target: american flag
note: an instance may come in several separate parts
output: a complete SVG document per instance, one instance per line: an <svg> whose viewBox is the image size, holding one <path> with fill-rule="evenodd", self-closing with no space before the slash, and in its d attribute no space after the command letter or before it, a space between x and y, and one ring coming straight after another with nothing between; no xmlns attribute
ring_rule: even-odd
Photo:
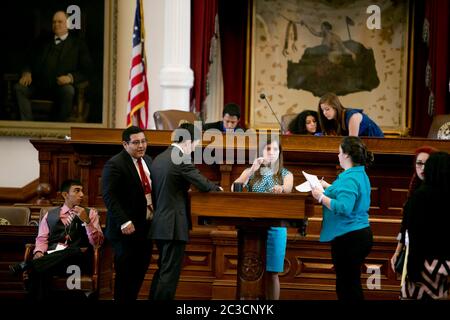
<svg viewBox="0 0 450 320"><path fill-rule="evenodd" d="M137 0L133 32L133 38L132 59L129 80L129 85L127 109L127 127L134 125L147 130L149 108L148 101L148 90L146 74L144 39L144 29L142 25L143 21L142 0Z"/></svg>

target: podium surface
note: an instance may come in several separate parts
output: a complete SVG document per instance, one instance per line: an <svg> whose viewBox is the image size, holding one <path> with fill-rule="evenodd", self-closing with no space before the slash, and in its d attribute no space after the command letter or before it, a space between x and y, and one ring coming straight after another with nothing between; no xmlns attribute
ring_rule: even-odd
<svg viewBox="0 0 450 320"><path fill-rule="evenodd" d="M266 274L265 270L267 229L273 226L298 227L307 218L314 214L313 197L306 193L279 194L244 192L239 193L227 192L212 192L208 193L190 192L191 214L198 216L198 224L209 225L231 225L236 227L238 234L238 254L236 298L242 300L266 300L265 290Z"/></svg>

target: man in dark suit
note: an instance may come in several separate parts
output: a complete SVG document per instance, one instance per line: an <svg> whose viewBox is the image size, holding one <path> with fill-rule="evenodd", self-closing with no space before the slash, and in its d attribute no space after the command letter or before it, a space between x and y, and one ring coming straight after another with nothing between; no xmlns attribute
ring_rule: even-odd
<svg viewBox="0 0 450 320"><path fill-rule="evenodd" d="M240 116L240 107L236 104L230 103L224 106L223 113L223 119L217 122L209 123L204 124L203 129L205 131L209 129L217 129L221 131L221 132L225 132L229 131L233 132L240 128L239 124Z"/></svg>
<svg viewBox="0 0 450 320"><path fill-rule="evenodd" d="M188 202L188 191L192 183L201 192L216 191L222 191L222 188L205 178L192 163L191 155L199 141L201 132L190 123L185 123L175 130L174 143L167 149L155 158L150 170L154 186L152 194L155 207L155 213L149 235L156 243L159 253L158 268L153 277L150 292L150 299L159 300L170 300L174 298L182 267L186 242L188 241L189 231L191 224L190 210Z"/></svg>
<svg viewBox="0 0 450 320"><path fill-rule="evenodd" d="M15 88L16 94L21 116L21 120L32 121L33 117L31 108L30 97L33 96L54 100L56 108L52 114L54 118L48 120L67 121L70 116L72 110L75 93L75 85L86 80L92 67L92 61L86 44L82 39L69 33L67 25L67 14L63 11L58 11L53 15L52 26L54 36L44 42L39 44L31 50L27 65L23 68L21 77Z"/></svg>
<svg viewBox="0 0 450 320"><path fill-rule="evenodd" d="M139 127L131 126L122 132L122 142L124 149L118 154L112 157L105 165L102 176L103 199L107 208L106 237L111 241L114 251L115 280L114 297L115 301L123 301L136 300L150 262L152 246L151 241L147 237L153 212L151 197L152 180L149 169L152 162L151 158L146 154L147 142L144 132Z"/></svg>

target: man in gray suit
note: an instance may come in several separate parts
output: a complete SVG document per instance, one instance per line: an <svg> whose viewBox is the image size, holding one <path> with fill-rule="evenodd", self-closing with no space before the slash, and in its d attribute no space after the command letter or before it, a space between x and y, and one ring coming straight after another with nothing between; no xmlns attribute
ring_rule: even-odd
<svg viewBox="0 0 450 320"><path fill-rule="evenodd" d="M200 172L192 163L191 154L199 142L201 132L190 123L185 123L175 130L175 143L155 158L150 169L154 187L152 194L155 212L149 235L156 243L159 253L158 268L153 277L150 292L150 299L157 300L170 300L174 298L182 267L185 249L191 225L190 209L188 203L188 191L191 184L202 192L217 191L224 191L221 187L208 180Z"/></svg>

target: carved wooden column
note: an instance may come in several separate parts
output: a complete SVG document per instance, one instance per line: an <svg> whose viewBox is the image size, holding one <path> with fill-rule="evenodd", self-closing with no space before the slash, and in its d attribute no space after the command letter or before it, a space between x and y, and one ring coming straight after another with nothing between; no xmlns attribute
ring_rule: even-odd
<svg viewBox="0 0 450 320"><path fill-rule="evenodd" d="M239 251L238 255L237 277L238 277L236 295L236 299L247 300L265 300L265 282L266 250L267 226L256 227L243 225L237 226L238 232L238 245Z"/></svg>
<svg viewBox="0 0 450 320"><path fill-rule="evenodd" d="M230 181L232 169L234 167L231 165L220 165L220 167L221 179L220 184L224 190L225 191L231 191L231 187L232 181Z"/></svg>
<svg viewBox="0 0 450 320"><path fill-rule="evenodd" d="M90 169L92 165L92 162L91 155L80 155L80 156L77 163L80 171L80 177L79 177L83 185L83 190L84 196L83 201L83 205L90 206L92 205L90 200L89 193L90 195L89 188L91 184L90 181Z"/></svg>

